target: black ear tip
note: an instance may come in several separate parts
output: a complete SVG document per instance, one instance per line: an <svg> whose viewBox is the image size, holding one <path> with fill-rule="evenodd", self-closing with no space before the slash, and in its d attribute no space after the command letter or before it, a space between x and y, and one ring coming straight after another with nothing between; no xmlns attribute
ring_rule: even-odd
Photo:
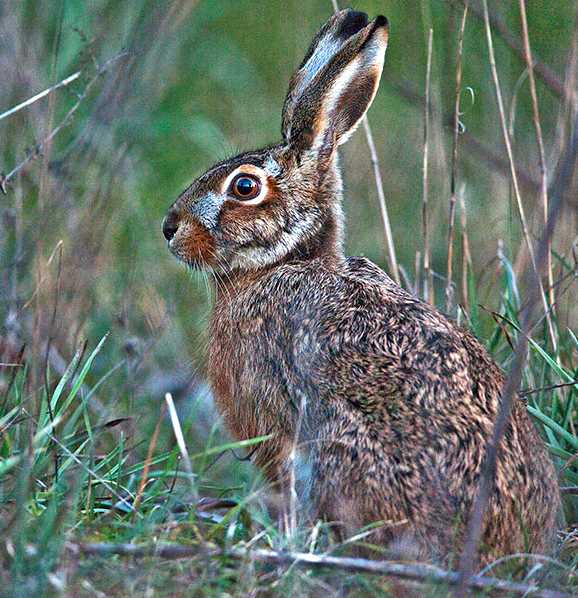
<svg viewBox="0 0 578 598"><path fill-rule="evenodd" d="M382 15L378 15L375 19L374 23L376 28L379 27L389 27L389 23L388 18Z"/></svg>
<svg viewBox="0 0 578 598"><path fill-rule="evenodd" d="M337 31L336 32L336 36L343 39L347 39L362 30L368 23L368 17L366 13L361 12L350 9L342 10L343 18Z"/></svg>

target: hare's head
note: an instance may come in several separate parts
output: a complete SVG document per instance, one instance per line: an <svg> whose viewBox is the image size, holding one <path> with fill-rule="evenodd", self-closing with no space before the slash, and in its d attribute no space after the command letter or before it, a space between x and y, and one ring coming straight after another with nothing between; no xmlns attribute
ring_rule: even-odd
<svg viewBox="0 0 578 598"><path fill-rule="evenodd" d="M175 201L163 223L163 231L173 255L191 266L221 270L250 270L276 263L289 257L304 257L339 251L341 239L341 185L336 156L337 147L346 141L360 122L375 96L381 75L387 40L387 18L380 16L370 23L365 13L343 10L332 17L316 35L300 67L292 77L282 113L282 143L260 150L244 153L216 165L192 183Z"/></svg>

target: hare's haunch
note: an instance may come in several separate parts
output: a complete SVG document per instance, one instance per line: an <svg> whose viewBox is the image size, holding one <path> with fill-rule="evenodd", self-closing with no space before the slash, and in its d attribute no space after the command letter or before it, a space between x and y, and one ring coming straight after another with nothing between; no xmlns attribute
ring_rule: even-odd
<svg viewBox="0 0 578 598"><path fill-rule="evenodd" d="M499 405L503 375L475 338L429 306L396 285L383 271L366 259L343 257L342 191L337 151L359 124L375 96L381 76L388 36L387 20L381 16L370 22L365 14L345 9L332 17L316 35L302 63L291 79L282 114L282 143L261 150L245 153L212 167L181 194L166 217L162 228L172 253L190 266L212 270L219 284L210 329L209 375L216 402L229 430L239 439L271 435L252 455L271 481L284 488L294 466L300 503L309 516L339 523L344 534L373 522L385 522L370 540L390 547L411 546L421 557L444 559L459 551L479 480L486 445ZM521 402L517 400L499 452L495 484L483 526L483 561L512 552L545 551L552 536L559 499L555 470Z"/></svg>

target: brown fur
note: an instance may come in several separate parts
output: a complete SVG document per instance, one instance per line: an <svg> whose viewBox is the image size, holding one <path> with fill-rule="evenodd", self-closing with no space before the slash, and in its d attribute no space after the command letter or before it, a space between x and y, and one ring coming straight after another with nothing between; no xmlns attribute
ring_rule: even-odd
<svg viewBox="0 0 578 598"><path fill-rule="evenodd" d="M343 534L375 521L385 522L372 540L420 557L447 560L459 550L480 477L485 449L499 406L503 375L476 339L425 303L398 287L382 270L364 258L345 258L342 252L341 185L336 149L369 107L379 81L386 38L386 20L382 17L370 24L362 14L344 10L327 23L316 38L290 86L283 115L284 143L262 150L243 154L212 168L180 196L168 216L179 228L165 232L174 254L190 264L204 261L215 273L218 291L210 326L209 375L217 406L233 436L242 440L271 433L272 438L258 446L252 457L270 481L286 489L293 467L303 515L341 523ZM483 562L513 551L547 551L560 502L554 468L522 402L517 400L499 452L495 484L483 528ZM244 164L270 182L270 194L259 205L244 205L219 191L227 177ZM194 230L189 223L197 217L206 224ZM350 79L339 78L353 64Z"/></svg>

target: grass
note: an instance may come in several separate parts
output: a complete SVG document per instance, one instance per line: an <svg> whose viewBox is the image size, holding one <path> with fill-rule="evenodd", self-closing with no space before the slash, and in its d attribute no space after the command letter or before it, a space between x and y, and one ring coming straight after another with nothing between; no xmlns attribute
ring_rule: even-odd
<svg viewBox="0 0 578 598"><path fill-rule="evenodd" d="M328 16L332 3L266 2L258 12L248 0L225 3L171 1L163 11L152 0L58 2L58 8L26 0L0 7L0 62L5 82L0 88L0 113L80 70L77 80L0 122L0 170L6 175L25 160L0 197L0 528L0 595L254 595L260 592L276 595L389 595L400 591L394 579L338 567L304 566L247 556L246 550L344 555L347 547L334 545L324 524L287 531L269 516L271 497L264 480L244 457L251 449L250 443L233 443L224 431L208 396L203 371L210 292L201 276L191 276L167 254L160 233L160 220L175 195L201 169L237 147L259 146L278 138L279 112L287 80L319 23ZM370 13L385 12L393 26L382 88L369 114L395 246L404 285L423 294L424 278L421 206L424 114L421 95L426 79L428 32L433 27L430 80L428 198L429 262L436 303L477 335L505 371L510 367L520 328L520 312L531 294L522 274L529 264L502 142L479 2L473 2L464 29L461 84L457 102L455 62L462 3L422 2L421 18L409 17L402 3L386 4L365 0L354 5ZM578 546L578 448L575 220L567 210L558 224L551 251L556 308L552 313L555 350L544 318L536 311L520 393L557 466L564 493L565 523L560 523L560 549L553 559L515 557L494 564L488 575L577 594ZM527 5L533 57L541 60L532 95L524 85L524 45L517 56L501 30L521 37L517 2L492 15L501 19L494 31L495 55L530 237L538 239L543 225L541 163L534 132L535 101L540 103L541 134L551 181L567 142L573 102L560 96L560 86L572 88L573 8L563 2L547 10ZM384 266L386 254L370 161L362 133L357 133L343 152L349 254L365 254ZM81 547L96 542L111 546L179 544L194 554L183 560L165 554L139 556L90 554ZM174 399L193 475L183 459L164 397L168 391ZM446 283L448 224L455 217L452 284ZM450 589L427 578L421 592L443 596ZM449 168L455 123L460 129L457 163ZM38 143L63 122L64 126L38 151ZM371 534L362 531L351 543L371 543ZM446 214L452 190L456 214ZM462 204L467 212L467 231L461 216Z"/></svg>
<svg viewBox="0 0 578 598"><path fill-rule="evenodd" d="M342 546L333 547L322 526L298 529L288 536L267 514L267 488L255 470L238 457L250 449L251 442L231 443L224 438L216 420L209 428L199 429L203 401L191 396L192 411L182 419L185 438L199 445L189 451L193 475L186 472L166 411L157 404L150 407L151 415L132 427L129 420L115 421L95 414L90 405L95 396L104 397L115 378L97 375L95 363L110 360L110 339L105 337L94 347L78 351L61 377L47 371L47 380L38 391L31 387L31 372L26 365L11 370L11 385L4 393L0 433L1 584L6 595L65 591L69 595L146 595L152 591L161 595L231 594L243 595L260 589L278 594L311 594L352 590L387 595L392 585L373 575L261 564L237 558L202 556L208 552L255 548L343 554ZM531 340L531 352L524 372L523 395L557 465L562 487L578 487L578 438L575 431L578 366L575 361L577 341L572 332L559 330L559 355L547 351L547 329L541 324ZM493 576L537 582L548 588L553 583L569 592L577 590L578 540L575 529L560 527L561 552L555 562L537 560L541 568L525 567L522 557L499 563L490 571ZM487 346L503 366L507 368L518 329L517 317L520 299L510 262L505 262L497 291L502 299ZM75 544L95 542L117 544L154 544L175 543L196 548L197 557L175 561L158 557L132 558L77 554ZM567 521L575 521L578 514L578 495L567 493L564 502ZM193 497L198 493L206 500L198 506ZM371 535L357 542L370 542ZM225 502L207 502L207 497ZM480 319L491 315L481 311Z"/></svg>

